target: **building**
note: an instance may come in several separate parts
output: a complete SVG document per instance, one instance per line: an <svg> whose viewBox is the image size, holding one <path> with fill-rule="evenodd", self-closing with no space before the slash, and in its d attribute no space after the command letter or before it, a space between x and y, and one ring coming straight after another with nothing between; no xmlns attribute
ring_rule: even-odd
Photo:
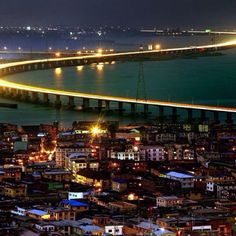
<svg viewBox="0 0 236 236"><path fill-rule="evenodd" d="M105 226L105 233L111 235L116 236L117 234L117 236L121 235L119 236L123 235L123 225L107 225L109 226Z"/></svg>
<svg viewBox="0 0 236 236"><path fill-rule="evenodd" d="M125 179L121 179L118 178L114 179L112 181L112 190L118 192L122 192L126 191L128 187L127 185L127 181Z"/></svg>
<svg viewBox="0 0 236 236"><path fill-rule="evenodd" d="M120 151L108 151L108 158L116 159L121 160L129 160L140 161L140 156L138 151L132 150L128 149L130 150Z"/></svg>
<svg viewBox="0 0 236 236"><path fill-rule="evenodd" d="M165 148L162 146L158 146L155 145L151 146L142 146L139 148L140 154L140 159L142 160L155 161L160 162L165 161Z"/></svg>
<svg viewBox="0 0 236 236"><path fill-rule="evenodd" d="M30 209L32 210L28 210L26 215L31 218L32 218L36 220L50 220L51 217L49 213L46 211L35 209Z"/></svg>
<svg viewBox="0 0 236 236"><path fill-rule="evenodd" d="M46 208L45 210L51 215L51 219L54 220L58 221L65 220L75 220L76 218L75 210L74 212L73 210L63 207L56 207L52 208Z"/></svg>
<svg viewBox="0 0 236 236"><path fill-rule="evenodd" d="M42 172L42 176L43 178L52 180L61 182L66 181L71 181L72 177L72 176L71 172L63 169L49 169Z"/></svg>
<svg viewBox="0 0 236 236"><path fill-rule="evenodd" d="M76 181L76 182L81 184L90 186L94 187L95 190L100 191L104 189L110 189L110 173L103 171L103 172L88 170L90 169L82 169L75 175Z"/></svg>
<svg viewBox="0 0 236 236"><path fill-rule="evenodd" d="M174 171L170 171L166 173L165 176L167 178L179 181L181 184L181 188L185 189L189 188L193 188L194 186L195 176L189 173L185 173Z"/></svg>
<svg viewBox="0 0 236 236"><path fill-rule="evenodd" d="M86 203L75 200L63 200L61 203L62 206L66 208L76 212L76 214L90 210L89 209L89 205Z"/></svg>
<svg viewBox="0 0 236 236"><path fill-rule="evenodd" d="M229 183L234 181L234 178L230 175L224 174L224 173L222 174L212 175L207 178L206 181L206 191L214 193L215 191L216 193L216 185L218 184Z"/></svg>
<svg viewBox="0 0 236 236"><path fill-rule="evenodd" d="M4 196L12 198L22 198L26 197L27 193L27 189L26 185L22 184L7 184L4 188L3 192Z"/></svg>
<svg viewBox="0 0 236 236"><path fill-rule="evenodd" d="M159 207L177 207L183 204L183 199L175 196L160 196L162 197L157 197L156 200L156 205Z"/></svg>
<svg viewBox="0 0 236 236"><path fill-rule="evenodd" d="M52 224L48 222L40 221L36 223L34 227L36 227L34 228L41 232L48 232L46 233L54 232L55 230L55 226Z"/></svg>
<svg viewBox="0 0 236 236"><path fill-rule="evenodd" d="M195 160L195 156L194 149L187 144L175 144L173 145L169 145L168 148L168 160L171 161L193 161Z"/></svg>
<svg viewBox="0 0 236 236"><path fill-rule="evenodd" d="M68 146L58 146L56 149L55 155L55 159L57 166L61 167L65 167L65 158L69 157L71 154L76 153L80 153L84 155L84 156L88 156L91 152L91 148L89 147L84 146L84 147L72 145Z"/></svg>

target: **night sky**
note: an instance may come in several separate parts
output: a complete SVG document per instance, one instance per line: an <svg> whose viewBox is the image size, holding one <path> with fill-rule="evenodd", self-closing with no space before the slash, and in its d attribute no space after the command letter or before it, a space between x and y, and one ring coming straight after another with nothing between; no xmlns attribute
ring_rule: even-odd
<svg viewBox="0 0 236 236"><path fill-rule="evenodd" d="M0 25L11 25L15 26L22 25L46 25L50 24L57 25L88 26L111 25L118 25L136 27L149 27L153 26L162 27L228 27L226 28L236 27L236 0L0 0Z"/></svg>

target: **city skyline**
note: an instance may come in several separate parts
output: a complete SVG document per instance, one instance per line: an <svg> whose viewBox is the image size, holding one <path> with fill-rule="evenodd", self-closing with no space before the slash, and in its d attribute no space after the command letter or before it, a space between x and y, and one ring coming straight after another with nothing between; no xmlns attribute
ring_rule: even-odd
<svg viewBox="0 0 236 236"><path fill-rule="evenodd" d="M98 1L94 0L87 1L81 0L70 0L69 2L65 0L44 0L38 1L24 0L20 1L14 0L0 3L0 20L2 25L11 25L15 26L22 25L38 25L59 24L64 25L79 26L83 27L88 26L111 25L120 25L134 27L208 27L224 27L231 28L236 26L234 23L236 19L234 12L236 6L236 2L230 0L224 1L222 6L222 1L218 0L214 1L210 0L204 1L183 0L176 2L169 0L164 2L159 0L138 1L130 0L123 2L116 0L111 1L105 0Z"/></svg>

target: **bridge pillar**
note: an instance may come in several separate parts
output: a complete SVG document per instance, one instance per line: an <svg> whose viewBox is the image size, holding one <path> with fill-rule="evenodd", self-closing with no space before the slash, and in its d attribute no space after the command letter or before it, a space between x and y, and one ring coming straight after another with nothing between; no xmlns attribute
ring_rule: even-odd
<svg viewBox="0 0 236 236"><path fill-rule="evenodd" d="M102 110L103 106L103 100L98 100L98 111L100 112Z"/></svg>
<svg viewBox="0 0 236 236"><path fill-rule="evenodd" d="M118 102L118 109L119 113L123 113L123 102Z"/></svg>
<svg viewBox="0 0 236 236"><path fill-rule="evenodd" d="M68 106L71 110L72 109L75 107L74 97L70 96L69 97Z"/></svg>
<svg viewBox="0 0 236 236"><path fill-rule="evenodd" d="M30 100L29 92L27 91L22 91L22 96L23 100L27 101L31 101Z"/></svg>
<svg viewBox="0 0 236 236"><path fill-rule="evenodd" d="M216 123L220 123L219 118L219 112L218 111L214 111L213 113L214 117L214 122Z"/></svg>
<svg viewBox="0 0 236 236"><path fill-rule="evenodd" d="M46 93L44 93L43 96L43 103L46 105L48 105L50 101L49 99L49 95Z"/></svg>
<svg viewBox="0 0 236 236"><path fill-rule="evenodd" d="M21 99L22 95L22 91L19 89L18 88L16 97L19 99Z"/></svg>
<svg viewBox="0 0 236 236"><path fill-rule="evenodd" d="M37 102L35 103L39 102L39 99L38 92L32 92L32 102Z"/></svg>
<svg viewBox="0 0 236 236"><path fill-rule="evenodd" d="M173 107L172 110L172 121L173 123L177 123L178 116L177 112L177 108L175 107Z"/></svg>
<svg viewBox="0 0 236 236"><path fill-rule="evenodd" d="M0 94L4 94L4 87L0 87Z"/></svg>
<svg viewBox="0 0 236 236"><path fill-rule="evenodd" d="M158 112L158 118L159 122L163 122L164 120L164 106L158 106L159 111Z"/></svg>
<svg viewBox="0 0 236 236"><path fill-rule="evenodd" d="M129 104L131 105L131 115L135 115L136 111L136 104L134 103Z"/></svg>
<svg viewBox="0 0 236 236"><path fill-rule="evenodd" d="M207 121L206 120L206 111L205 110L201 110L201 117L200 118L201 122Z"/></svg>
<svg viewBox="0 0 236 236"><path fill-rule="evenodd" d="M108 111L110 110L110 101L106 100L105 101L105 110Z"/></svg>
<svg viewBox="0 0 236 236"><path fill-rule="evenodd" d="M187 109L188 113L188 122L191 123L193 122L193 110L191 109Z"/></svg>
<svg viewBox="0 0 236 236"><path fill-rule="evenodd" d="M228 124L232 124L232 122L233 124L232 113L228 112L226 116L226 123Z"/></svg>
<svg viewBox="0 0 236 236"><path fill-rule="evenodd" d="M84 110L88 110L90 107L90 102L89 98L83 98L83 105L82 105Z"/></svg>
<svg viewBox="0 0 236 236"><path fill-rule="evenodd" d="M56 95L56 99L55 104L56 109L60 109L62 105L60 97L60 95Z"/></svg>
<svg viewBox="0 0 236 236"><path fill-rule="evenodd" d="M148 108L148 104L144 104L144 116L147 116L148 114L149 109Z"/></svg>
<svg viewBox="0 0 236 236"><path fill-rule="evenodd" d="M8 96L12 98L14 98L16 93L16 89L10 88L9 87L9 91Z"/></svg>

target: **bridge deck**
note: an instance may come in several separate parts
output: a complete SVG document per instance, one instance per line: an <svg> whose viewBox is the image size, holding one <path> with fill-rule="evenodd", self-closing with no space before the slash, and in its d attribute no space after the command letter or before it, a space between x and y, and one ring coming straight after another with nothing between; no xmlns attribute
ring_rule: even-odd
<svg viewBox="0 0 236 236"><path fill-rule="evenodd" d="M112 101L117 102L131 103L147 105L160 106L172 107L188 109L192 109L212 111L227 112L236 113L236 108L228 107L205 105L191 104L185 103L181 103L165 101L155 100L148 99L148 100L130 98L128 97L121 97L102 95L84 93L44 88L10 82L0 79L0 87L4 87L16 89L33 92L43 93L64 96L83 98ZM28 65L32 65L46 63L72 61L91 60L91 64L94 59L104 61L104 60L129 57L131 56L144 55L160 54L169 52L172 53L180 53L188 51L192 52L200 50L223 50L236 47L236 41L227 42L219 44L200 46L192 47L188 47L168 49L148 51L143 51L129 52L117 53L102 55L81 56L77 57L70 57L47 59L36 60L22 61L4 64L0 65L0 70L4 70L6 69ZM13 73L17 73L17 71L13 71ZM58 66L56 63L54 66ZM36 70L33 67L32 70Z"/></svg>
<svg viewBox="0 0 236 236"><path fill-rule="evenodd" d="M26 85L10 82L5 81L0 79L0 86L10 88L17 89L25 91L42 93L63 96L79 98L85 98L99 100L113 101L114 102L132 103L144 105L163 106L168 107L172 107L188 109L205 110L210 111L229 112L236 113L236 108L218 106L202 105L183 103L155 100L147 99L147 100L124 97L113 96L101 95L86 93L77 92L60 90L38 87L34 86Z"/></svg>

